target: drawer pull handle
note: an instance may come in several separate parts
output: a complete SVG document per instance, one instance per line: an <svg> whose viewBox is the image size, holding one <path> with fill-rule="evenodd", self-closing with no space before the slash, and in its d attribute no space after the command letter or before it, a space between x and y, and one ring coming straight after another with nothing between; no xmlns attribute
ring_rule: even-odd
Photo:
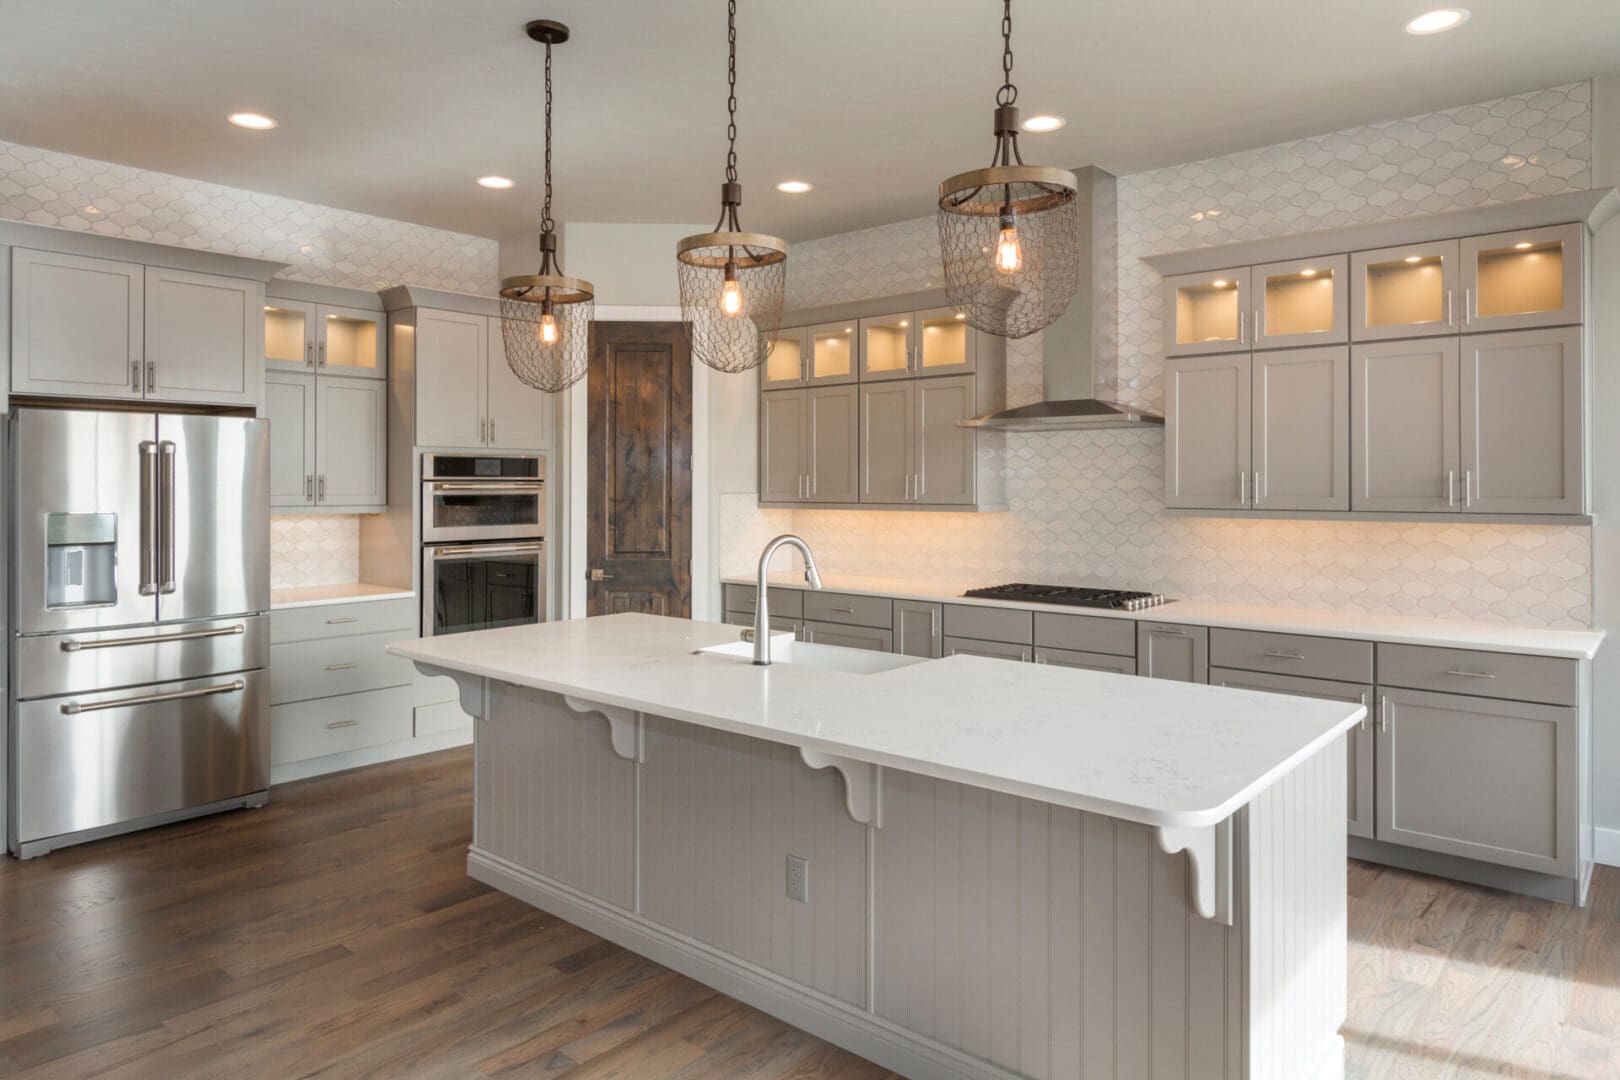
<svg viewBox="0 0 1620 1080"><path fill-rule="evenodd" d="M1307 658L1302 653L1279 650L1266 650L1263 655L1269 658L1292 660L1303 660Z"/></svg>
<svg viewBox="0 0 1620 1080"><path fill-rule="evenodd" d="M329 722L324 726L329 730L335 730L355 726L359 723L357 720L352 718L343 720Z"/></svg>
<svg viewBox="0 0 1620 1080"><path fill-rule="evenodd" d="M1496 674L1487 672L1478 672L1454 669L1446 671L1446 675L1469 678L1492 679L1496 678Z"/></svg>
<svg viewBox="0 0 1620 1080"><path fill-rule="evenodd" d="M161 644L175 642L245 634L245 624L236 624L231 626L168 634L157 634L120 638L86 641L71 639L61 642L61 651L70 652L136 645Z"/></svg>
<svg viewBox="0 0 1620 1080"><path fill-rule="evenodd" d="M60 706L60 711L67 715L76 715L80 713L155 704L240 691L246 687L245 681L239 679L230 683L206 687L156 693L87 704L68 702Z"/></svg>
<svg viewBox="0 0 1620 1080"><path fill-rule="evenodd" d="M347 616L345 617L339 617L329 618L325 621L327 625L335 625L355 623L359 621L359 616Z"/></svg>
<svg viewBox="0 0 1620 1080"><path fill-rule="evenodd" d="M1149 630L1149 635L1164 636L1171 636L1184 637L1188 636L1187 631L1178 629L1154 628Z"/></svg>
<svg viewBox="0 0 1620 1080"><path fill-rule="evenodd" d="M338 671L354 669L359 666L357 662L340 663L327 665L325 670L330 671Z"/></svg>
<svg viewBox="0 0 1620 1080"><path fill-rule="evenodd" d="M834 613L851 614L855 614L855 609L851 607L831 607L829 610Z"/></svg>

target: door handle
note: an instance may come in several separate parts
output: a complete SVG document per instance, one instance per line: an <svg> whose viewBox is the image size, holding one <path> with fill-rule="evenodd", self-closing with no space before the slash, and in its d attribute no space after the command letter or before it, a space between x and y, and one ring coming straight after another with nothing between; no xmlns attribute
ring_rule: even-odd
<svg viewBox="0 0 1620 1080"><path fill-rule="evenodd" d="M1297 660L1303 661L1306 657L1302 653L1277 650L1268 650L1263 653L1265 657L1278 659Z"/></svg>
<svg viewBox="0 0 1620 1080"><path fill-rule="evenodd" d="M1456 469L1448 469L1446 480L1446 499L1448 507L1455 507L1456 503L1455 486Z"/></svg>
<svg viewBox="0 0 1620 1080"><path fill-rule="evenodd" d="M911 497L911 490L912 474L909 473L905 475L904 484L904 501L910 501Z"/></svg>
<svg viewBox="0 0 1620 1080"><path fill-rule="evenodd" d="M306 500L313 501L315 496L314 489L314 478L313 474L306 474L305 493Z"/></svg>
<svg viewBox="0 0 1620 1080"><path fill-rule="evenodd" d="M316 362L316 367L324 367L327 363L326 354L327 342L321 341L318 348L318 358Z"/></svg>
<svg viewBox="0 0 1620 1080"><path fill-rule="evenodd" d="M1464 289L1464 295L1462 316L1463 324L1465 328L1471 324L1472 318L1472 291L1470 287Z"/></svg>
<svg viewBox="0 0 1620 1080"><path fill-rule="evenodd" d="M156 378L155 373L156 365L156 361L148 361L146 368L146 380L145 391L150 392L156 388Z"/></svg>
<svg viewBox="0 0 1620 1080"><path fill-rule="evenodd" d="M306 365L313 368L315 366L314 351L314 343L306 340Z"/></svg>
<svg viewBox="0 0 1620 1080"><path fill-rule="evenodd" d="M1453 304L1454 290L1447 289L1445 296L1445 300L1446 322L1448 327L1453 327L1456 325Z"/></svg>
<svg viewBox="0 0 1620 1080"><path fill-rule="evenodd" d="M324 670L331 671L339 671L355 669L360 665L356 662L346 662L326 665Z"/></svg>
<svg viewBox="0 0 1620 1080"><path fill-rule="evenodd" d="M1463 496L1463 506L1466 508L1471 507L1472 495L1471 469L1465 469L1463 472L1462 492Z"/></svg>
<svg viewBox="0 0 1620 1080"><path fill-rule="evenodd" d="M481 443L486 443L488 438L487 434L488 422L486 418L480 418L480 439Z"/></svg>
<svg viewBox="0 0 1620 1080"><path fill-rule="evenodd" d="M339 617L329 618L324 621L328 625L351 624L359 621L359 616L348 616L344 617Z"/></svg>
<svg viewBox="0 0 1620 1080"><path fill-rule="evenodd" d="M160 578L159 592L166 594L176 592L175 519L176 477L176 456L177 448L174 442L165 440L159 443L159 450L161 466L160 473L159 502L161 510L159 544Z"/></svg>
<svg viewBox="0 0 1620 1080"><path fill-rule="evenodd" d="M496 419L492 417L489 420L489 441L493 444L496 440Z"/></svg>
<svg viewBox="0 0 1620 1080"><path fill-rule="evenodd" d="M142 387L140 375L140 361L131 359L130 363L131 373L131 391L138 393L141 391Z"/></svg>
<svg viewBox="0 0 1620 1080"><path fill-rule="evenodd" d="M158 572L157 565L158 530L157 483L157 447L155 442L144 441L140 443L141 467L139 562L139 595L152 595L156 593Z"/></svg>
<svg viewBox="0 0 1620 1080"><path fill-rule="evenodd" d="M1179 629L1161 628L1153 628L1149 630L1150 636L1171 636L1184 637L1188 636L1187 631Z"/></svg>
<svg viewBox="0 0 1620 1080"><path fill-rule="evenodd" d="M1240 505L1248 505L1249 500L1248 489L1248 475L1247 471L1240 471Z"/></svg>
<svg viewBox="0 0 1620 1080"><path fill-rule="evenodd" d="M434 546L430 547L434 559L469 556L486 556L490 557L509 555L538 554L543 550L543 541L537 541L532 543L501 545L486 544Z"/></svg>
<svg viewBox="0 0 1620 1080"><path fill-rule="evenodd" d="M324 474L317 477L317 483L316 496L318 501L324 501L326 494L326 478Z"/></svg>
<svg viewBox="0 0 1620 1080"><path fill-rule="evenodd" d="M599 582L613 579L615 575L598 568L594 568L589 571L588 580L594 582Z"/></svg>
<svg viewBox="0 0 1620 1080"><path fill-rule="evenodd" d="M851 614L855 614L855 609L851 607L832 607L828 609L834 613Z"/></svg>
<svg viewBox="0 0 1620 1080"><path fill-rule="evenodd" d="M1253 505L1258 508L1263 500L1263 474L1258 470L1253 473Z"/></svg>
<svg viewBox="0 0 1620 1080"><path fill-rule="evenodd" d="M1388 697L1386 695L1381 697L1378 710L1379 717L1378 722L1379 730L1381 734L1388 734Z"/></svg>
<svg viewBox="0 0 1620 1080"><path fill-rule="evenodd" d="M1259 344L1264 333L1263 324L1263 308L1256 308L1251 310L1251 324L1253 331L1253 337L1256 344Z"/></svg>
<svg viewBox="0 0 1620 1080"><path fill-rule="evenodd" d="M245 681L238 679L230 683L213 686L135 696L108 701L85 704L77 702L67 702L60 706L60 712L69 715L125 707L160 703L234 692L245 689Z"/></svg>
<svg viewBox="0 0 1620 1080"><path fill-rule="evenodd" d="M1486 679L1493 679L1497 677L1494 673L1486 672L1480 672L1452 669L1445 672L1447 675L1460 677Z"/></svg>
<svg viewBox="0 0 1620 1080"><path fill-rule="evenodd" d="M128 646L166 643L170 642L196 640L227 636L245 635L245 624L236 624L231 626L167 634L155 634L121 638L85 641L74 639L65 640L59 645L63 652L74 652Z"/></svg>
<svg viewBox="0 0 1620 1080"><path fill-rule="evenodd" d="M326 729L331 730L337 730L358 725L358 720L351 718L347 719L329 722L325 725Z"/></svg>

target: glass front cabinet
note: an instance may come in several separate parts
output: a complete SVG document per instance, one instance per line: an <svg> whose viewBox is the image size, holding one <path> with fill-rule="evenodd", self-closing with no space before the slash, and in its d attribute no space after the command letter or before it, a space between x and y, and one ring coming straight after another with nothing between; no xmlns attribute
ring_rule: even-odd
<svg viewBox="0 0 1620 1080"><path fill-rule="evenodd" d="M1164 279L1164 293L1167 313L1165 351L1167 357L1246 351L1252 348L1249 331L1251 300L1250 291L1251 275L1248 267L1172 277Z"/></svg>
<svg viewBox="0 0 1620 1080"><path fill-rule="evenodd" d="M1462 329L1466 332L1482 332L1574 324L1582 322L1583 225L1573 224L1461 240Z"/></svg>
<svg viewBox="0 0 1620 1080"><path fill-rule="evenodd" d="M856 323L852 320L804 327L783 329L761 369L761 389L785 389L804 386L855 383Z"/></svg>
<svg viewBox="0 0 1620 1080"><path fill-rule="evenodd" d="M319 371L329 374L379 378L386 378L384 312L271 297L265 299L265 361L267 370L298 371Z"/></svg>
<svg viewBox="0 0 1620 1080"><path fill-rule="evenodd" d="M1355 253L1351 258L1352 339L1359 341L1388 340L1457 333L1459 325L1457 297L1459 245L1456 239Z"/></svg>
<svg viewBox="0 0 1620 1080"><path fill-rule="evenodd" d="M1254 267L1251 271L1255 307L1251 319L1255 348L1292 348L1343 343L1348 340L1348 257L1342 255L1275 263Z"/></svg>

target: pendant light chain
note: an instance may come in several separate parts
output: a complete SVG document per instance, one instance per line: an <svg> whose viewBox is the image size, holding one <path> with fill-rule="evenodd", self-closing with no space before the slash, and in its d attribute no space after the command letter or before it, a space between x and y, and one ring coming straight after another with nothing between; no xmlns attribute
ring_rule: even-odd
<svg viewBox="0 0 1620 1080"><path fill-rule="evenodd" d="M727 129L728 147L725 174L727 184L736 184L738 178L736 144L737 133L736 116L737 103L736 86L736 0L728 0L728 124ZM735 204L723 201L721 216L716 226L716 231L728 228L736 232L739 228Z"/></svg>
<svg viewBox="0 0 1620 1080"><path fill-rule="evenodd" d="M1003 106L1016 104L1018 92L1011 79L1011 73L1013 65L1013 54L1010 41L1012 29L1011 0L1004 0L1004 13L1002 23L1003 49L1002 63L1004 82L997 94L997 104Z"/></svg>
<svg viewBox="0 0 1620 1080"><path fill-rule="evenodd" d="M545 83L544 106L544 203L541 230L543 234L555 231L552 215L552 104L553 100L552 81L552 47L548 42L545 47L545 60L544 69Z"/></svg>

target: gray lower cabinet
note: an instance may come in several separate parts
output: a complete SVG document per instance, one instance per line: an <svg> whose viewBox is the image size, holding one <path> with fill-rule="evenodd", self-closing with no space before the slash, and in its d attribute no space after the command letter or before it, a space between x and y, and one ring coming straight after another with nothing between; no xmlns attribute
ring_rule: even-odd
<svg viewBox="0 0 1620 1080"><path fill-rule="evenodd" d="M1172 508L1241 509L1248 505L1247 477L1251 454L1251 358L1246 354L1178 357L1165 361L1165 505Z"/></svg>
<svg viewBox="0 0 1620 1080"><path fill-rule="evenodd" d="M1136 662L1135 657L1038 646L1033 649L1033 663L1131 675L1136 675Z"/></svg>
<svg viewBox="0 0 1620 1080"><path fill-rule="evenodd" d="M1247 488L1253 508L1301 511L1348 511L1350 507L1350 401L1349 350L1344 345L1257 352L1252 357L1252 473Z"/></svg>
<svg viewBox="0 0 1620 1080"><path fill-rule="evenodd" d="M768 619L771 630L791 633L795 639L803 640L802 621L794 618L774 615ZM754 611L727 611L724 620L727 623L740 626L752 627L755 619Z"/></svg>
<svg viewBox="0 0 1620 1080"><path fill-rule="evenodd" d="M943 655L967 655L1030 662L1033 657L1033 648L1030 644L990 641L948 636L943 639Z"/></svg>
<svg viewBox="0 0 1620 1080"><path fill-rule="evenodd" d="M1350 835L1371 838L1375 835L1375 740L1370 717L1347 733L1347 826ZM1372 709L1372 685L1217 668L1210 669L1210 683L1214 685L1357 703Z"/></svg>
<svg viewBox="0 0 1620 1080"><path fill-rule="evenodd" d="M1380 687L1380 716L1377 758L1377 839L1569 878L1579 871L1579 714L1576 708L1470 696Z"/></svg>
<svg viewBox="0 0 1620 1080"><path fill-rule="evenodd" d="M1584 421L1582 332L1580 326L1463 336L1460 369L1461 502L1464 509L1476 512L1574 514L1584 510Z"/></svg>
<svg viewBox="0 0 1620 1080"><path fill-rule="evenodd" d="M806 620L802 624L802 639L808 642L881 652L894 652L894 642L892 629L864 627Z"/></svg>
<svg viewBox="0 0 1620 1080"><path fill-rule="evenodd" d="M1416 512L1455 510L1463 504L1460 488L1459 397L1459 341L1454 337L1357 344L1352 348L1352 510Z"/></svg>
<svg viewBox="0 0 1620 1080"><path fill-rule="evenodd" d="M1138 622L1137 627L1136 673L1145 677L1206 684L1209 680L1208 659L1208 628L1148 622Z"/></svg>
<svg viewBox="0 0 1620 1080"><path fill-rule="evenodd" d="M894 651L900 654L925 658L939 658L943 655L942 618L942 605L938 603L895 599L893 606Z"/></svg>

